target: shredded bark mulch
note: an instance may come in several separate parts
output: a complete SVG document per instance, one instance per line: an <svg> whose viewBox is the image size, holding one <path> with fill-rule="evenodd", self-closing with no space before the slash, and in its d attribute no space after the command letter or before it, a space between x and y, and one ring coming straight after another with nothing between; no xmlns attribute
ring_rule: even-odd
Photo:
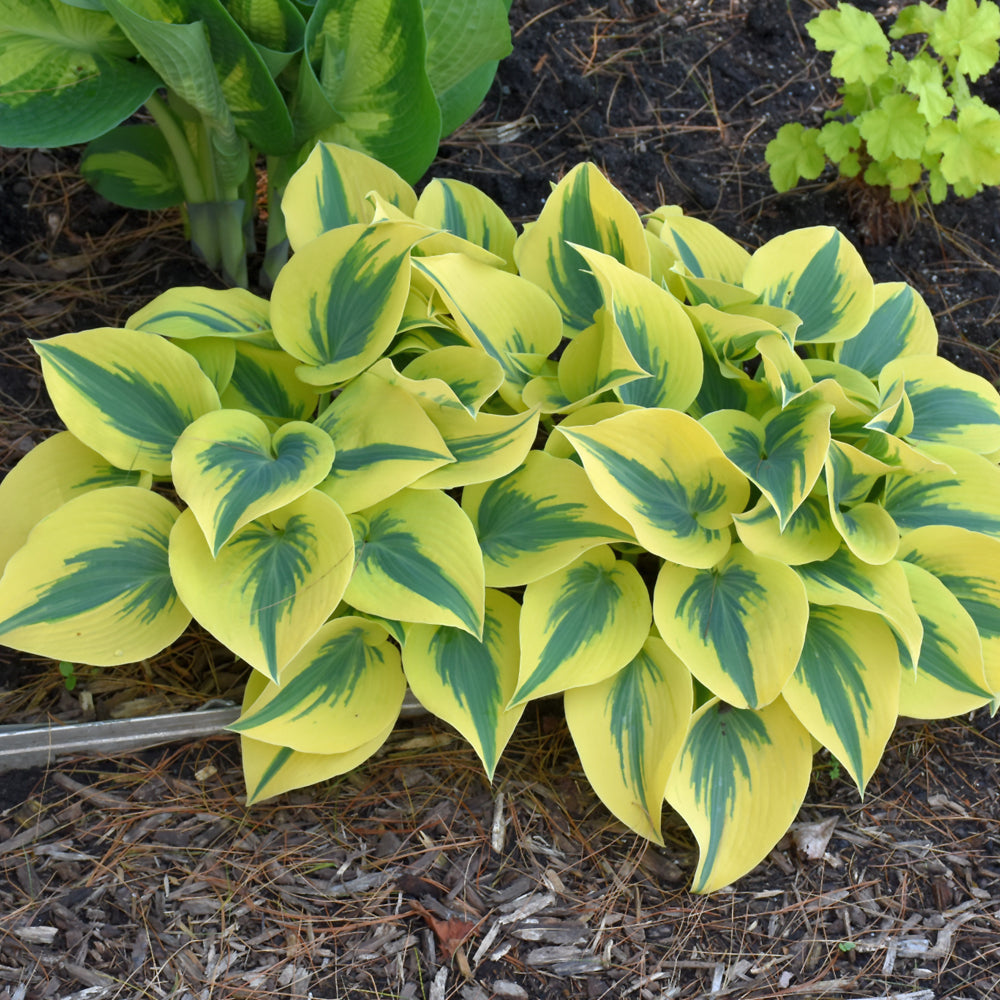
<svg viewBox="0 0 1000 1000"><path fill-rule="evenodd" d="M697 852L689 831L667 810L662 849L619 826L590 791L556 701L531 706L489 786L472 751L446 725L427 718L403 724L376 757L350 775L246 809L235 738L226 736L109 759L74 760L0 775L0 1000L96 1000L306 997L492 1000L496 998L892 998L896 1000L986 1000L1000 995L1000 723L981 711L970 718L900 726L863 801L830 758L820 756L807 802L787 839L735 888L704 898L686 892ZM827 57L814 51L803 24L827 0L514 0L515 43L480 114L446 143L428 176L453 176L481 186L518 222L537 216L552 182L583 158L596 161L641 212L674 202L753 248L775 234L806 225L835 224L857 245L877 281L908 280L923 294L937 319L945 356L995 381L1000 371L1000 190L903 217L829 176L777 197L767 179L763 148L784 121L816 125L836 99ZM116 324L169 286L221 283L188 253L177 213L128 213L96 197L76 175L77 151L0 150L0 473L58 427L27 339ZM214 697L238 699L244 671L196 628L175 649L127 671L80 670L70 692L54 664L0 649L0 723L68 722L193 708ZM1000 107L1000 73L976 84L983 99ZM868 1L858 4L882 16L894 5Z"/></svg>

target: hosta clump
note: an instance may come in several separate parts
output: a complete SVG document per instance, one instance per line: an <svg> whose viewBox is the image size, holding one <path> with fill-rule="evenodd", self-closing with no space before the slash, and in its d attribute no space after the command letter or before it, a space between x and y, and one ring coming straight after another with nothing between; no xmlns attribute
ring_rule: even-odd
<svg viewBox="0 0 1000 1000"><path fill-rule="evenodd" d="M390 170L340 147L319 146L290 184L284 203L294 252L268 302L247 292L173 288L131 317L123 330L91 330L36 343L48 389L68 430L35 448L0 486L6 569L0 584L0 639L50 658L111 666L155 654L182 633L192 616L254 668L238 723L251 802L346 771L376 751L394 726L407 683L423 704L470 739L490 776L528 700L559 693L592 786L619 820L658 843L664 798L689 823L702 849L693 888L710 892L746 872L766 855L794 818L806 792L815 744L826 747L863 791L899 714L930 718L986 706L1000 689L1000 398L987 382L936 356L937 337L927 305L904 283L874 284L856 251L831 227L796 230L749 253L711 226L667 206L643 221L593 165L579 165L556 186L538 219L519 236L497 206L469 185L435 180L419 197Z"/></svg>

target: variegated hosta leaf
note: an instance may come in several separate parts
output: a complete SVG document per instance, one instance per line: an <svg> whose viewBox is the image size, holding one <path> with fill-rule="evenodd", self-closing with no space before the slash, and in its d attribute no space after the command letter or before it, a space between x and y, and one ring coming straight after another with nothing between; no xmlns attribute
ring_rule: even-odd
<svg viewBox="0 0 1000 1000"><path fill-rule="evenodd" d="M328 621L281 671L278 683L269 681L248 710L228 728L262 741L309 754L332 754L350 752L374 739L397 720L406 690L398 649L390 643L387 631L377 623L355 616L344 616Z"/></svg>
<svg viewBox="0 0 1000 1000"><path fill-rule="evenodd" d="M667 644L704 686L731 704L744 708L759 708L774 701L794 670L801 654L809 613L805 587L790 566L756 555L737 543L718 565L704 571L664 562L654 590L654 613L657 629Z"/></svg>
<svg viewBox="0 0 1000 1000"><path fill-rule="evenodd" d="M751 870L770 852L792 823L805 797L811 772L812 750L809 734L781 698L760 710L738 709L714 699L696 711L676 765L669 776L665 799L683 817L699 842L700 856L692 887L693 892L706 893L718 890Z"/></svg>
<svg viewBox="0 0 1000 1000"><path fill-rule="evenodd" d="M812 607L802 656L794 673L782 691L785 701L814 738L827 747L849 772L862 793L875 770L897 719L901 667L894 634L880 616L845 607Z"/></svg>
<svg viewBox="0 0 1000 1000"><path fill-rule="evenodd" d="M369 223L373 216L373 207L367 196L372 190L407 214L412 216L418 201L413 190L393 169L376 159L347 146L321 142L316 145L303 165L292 176L282 196L281 208L284 213L288 238L293 250L298 251L308 242L331 230L357 223Z"/></svg>
<svg viewBox="0 0 1000 1000"><path fill-rule="evenodd" d="M838 417L842 420L854 420L861 415L868 417L878 408L880 401L880 392L869 378L847 366L824 358L806 357L804 361L805 367L816 384L815 393L836 406Z"/></svg>
<svg viewBox="0 0 1000 1000"><path fill-rule="evenodd" d="M860 255L841 233L831 227L818 226L793 231L774 238L754 253L743 274L742 286L759 294L761 302L792 311L801 318L802 324L796 334L796 343L827 343L848 340L863 330L871 317L874 304L874 283Z"/></svg>
<svg viewBox="0 0 1000 1000"><path fill-rule="evenodd" d="M911 531L901 542L899 557L932 573L959 602L975 623L981 641L988 689L1000 693L1000 539L948 526L928 526Z"/></svg>
<svg viewBox="0 0 1000 1000"><path fill-rule="evenodd" d="M461 335L469 345L480 348L501 364L506 379L500 393L513 409L524 409L519 393L529 378L510 355L527 353L547 356L555 350L562 338L558 309L550 297L522 277L495 268L460 254L447 254L440 256L412 259L413 271L427 280L445 303Z"/></svg>
<svg viewBox="0 0 1000 1000"><path fill-rule="evenodd" d="M893 468L911 473L942 471L954 472L946 463L892 435L871 428L863 438L857 442L865 453Z"/></svg>
<svg viewBox="0 0 1000 1000"><path fill-rule="evenodd" d="M247 790L247 806L275 797L286 791L310 785L353 770L376 752L390 735L395 723L394 719L381 733L355 749L335 754L310 754L260 741L241 733L240 740L244 777ZM249 710L269 682L260 674L252 673L247 683L243 703L244 713Z"/></svg>
<svg viewBox="0 0 1000 1000"><path fill-rule="evenodd" d="M542 397L550 396L560 403L559 410L568 409L567 405L588 402L609 391L618 389L638 379L647 379L647 370L636 362L609 310L603 307L598 309L593 324L581 332L567 345L558 362L557 374L559 391L558 395L547 389ZM535 405L535 386L530 382L523 393L526 405Z"/></svg>
<svg viewBox="0 0 1000 1000"><path fill-rule="evenodd" d="M4 525L0 537L0 575L8 560L24 543L35 524L74 497L97 489L128 485L149 488L152 478L148 472L126 471L112 466L100 455L84 445L68 432L60 432L37 445L22 458L0 483L0 524Z"/></svg>
<svg viewBox="0 0 1000 1000"><path fill-rule="evenodd" d="M814 381L804 361L781 334L770 334L759 339L755 347L761 358L761 370L757 377L765 382L782 407L786 406L794 399L812 388Z"/></svg>
<svg viewBox="0 0 1000 1000"><path fill-rule="evenodd" d="M915 563L902 562L913 602L923 624L923 639L916 671L902 670L899 712L904 715L928 719L946 718L965 713L988 703L996 692L990 690L985 673L983 652L975 622L941 580Z"/></svg>
<svg viewBox="0 0 1000 1000"><path fill-rule="evenodd" d="M876 479L892 468L848 444L834 440L830 445L826 463L826 480L830 513L833 523L850 550L862 561L873 564L884 564L895 556L899 541L899 532L890 514L875 502L858 502L869 493Z"/></svg>
<svg viewBox="0 0 1000 1000"><path fill-rule="evenodd" d="M561 569L588 549L603 543L634 541L629 524L602 501L594 490L582 468L570 459L556 458L539 451L531 451L520 469L491 483L468 486L463 493L462 506L474 524L484 558L487 584L493 587L509 587L530 583Z"/></svg>
<svg viewBox="0 0 1000 1000"><path fill-rule="evenodd" d="M32 343L41 360L44 380L55 409L69 430L81 441L119 468L146 470L157 476L169 476L172 447L185 428L198 417L220 407L217 391L192 356L158 336L137 331L95 329Z"/></svg>
<svg viewBox="0 0 1000 1000"><path fill-rule="evenodd" d="M899 357L911 355L936 355L938 345L938 337L932 314L919 293L909 284L902 282L875 283L874 290L874 311L864 327L855 337L837 344L833 352L833 358L873 379L878 376L884 365Z"/></svg>
<svg viewBox="0 0 1000 1000"><path fill-rule="evenodd" d="M754 508L741 514L734 514L733 519L739 540L752 552L792 566L829 559L841 545L841 537L831 520L827 503L822 497L809 496L796 510L782 530L777 513L766 498L762 497Z"/></svg>
<svg viewBox="0 0 1000 1000"><path fill-rule="evenodd" d="M623 402L645 406L686 410L697 396L703 374L703 359L698 337L683 307L669 292L655 284L647 277L627 267L611 256L581 245L573 245L583 258L598 282L605 309L637 366L649 375L617 386L614 391ZM570 353L572 344L563 355Z"/></svg>
<svg viewBox="0 0 1000 1000"><path fill-rule="evenodd" d="M390 344L403 312L409 287L409 250L424 234L424 227L408 222L386 222L370 226L350 225L326 233L302 247L280 271L274 286L271 302L271 315L275 337L284 350L304 363L297 372L299 378L312 385L334 385L353 377L377 360Z"/></svg>
<svg viewBox="0 0 1000 1000"><path fill-rule="evenodd" d="M188 340L206 337L230 338L268 345L274 342L271 334L270 307L268 301L242 288L234 288L222 290L195 286L171 288L162 293L127 319L126 327L178 340Z"/></svg>
<svg viewBox="0 0 1000 1000"><path fill-rule="evenodd" d="M564 568L527 586L523 602L520 632L521 654L517 687L511 703L518 703L580 686L596 683L616 673L636 656L649 634L653 616L646 586L633 564L616 558L610 548L602 546L585 553Z"/></svg>
<svg viewBox="0 0 1000 1000"><path fill-rule="evenodd" d="M410 392L368 371L353 380L318 418L316 424L331 437L336 447L336 458L330 474L320 488L336 500L348 514L384 500L429 472L455 461L439 431Z"/></svg>
<svg viewBox="0 0 1000 1000"><path fill-rule="evenodd" d="M456 502L440 491L405 490L350 517L356 542L356 567L344 599L352 607L367 613L406 622L447 625L461 628L475 636L482 636L485 592L482 556L472 523Z"/></svg>
<svg viewBox="0 0 1000 1000"><path fill-rule="evenodd" d="M180 516L170 536L170 567L179 595L196 619L213 635L272 681L332 614L344 594L353 567L354 547L350 523L335 502L314 489L284 507L261 517L238 530L214 557L192 510L187 510Z"/></svg>
<svg viewBox="0 0 1000 1000"><path fill-rule="evenodd" d="M879 394L878 411L865 425L866 429L879 431L899 437L905 437L912 431L914 423L913 408L905 390L905 381L897 371L897 377L891 381L887 379L882 390Z"/></svg>
<svg viewBox="0 0 1000 1000"><path fill-rule="evenodd" d="M948 525L995 536L1000 534L1000 468L994 463L961 447L936 445L923 447L921 451L945 464L935 470L919 472L899 472L887 477L882 504L903 533L925 526Z"/></svg>
<svg viewBox="0 0 1000 1000"><path fill-rule="evenodd" d="M634 208L593 164L583 163L573 168L554 188L536 222L524 231L515 245L514 256L520 274L549 293L559 306L566 335L571 337L590 326L602 298L597 280L587 272L579 255L569 244L579 244L612 256L627 267L647 277L650 273L650 256L642 224Z"/></svg>
<svg viewBox="0 0 1000 1000"><path fill-rule="evenodd" d="M177 341L176 345L194 358L204 373L208 376L220 397L230 383L235 365L236 352L235 341L219 337L203 337L194 339Z"/></svg>
<svg viewBox="0 0 1000 1000"><path fill-rule="evenodd" d="M293 420L307 420L315 411L319 395L316 389L298 379L295 373L299 365L298 360L282 350L271 349L240 341L236 345L232 377L220 397L223 406L232 409L245 409L262 418L272 430L281 424Z"/></svg>
<svg viewBox="0 0 1000 1000"><path fill-rule="evenodd" d="M813 488L822 469L830 444L829 419L834 407L807 394L796 398L783 409L775 410L760 420L742 411L726 410L706 414L699 423L709 431L731 462L761 490L779 514L782 530Z"/></svg>
<svg viewBox="0 0 1000 1000"><path fill-rule="evenodd" d="M463 630L444 626L415 625L408 628L403 653L404 670L411 689L422 705L435 715L452 725L471 743L482 762L488 778L492 780L497 763L523 712L523 705L508 709L518 679L520 606L510 597L498 590L487 589L482 641Z"/></svg>
<svg viewBox="0 0 1000 1000"><path fill-rule="evenodd" d="M219 410L206 414L191 424L179 438L173 452L172 479L178 494L192 509L214 556L238 529L261 516L289 504L326 479L336 451L330 436L314 425L300 421L284 424L273 435L259 417L241 410Z"/></svg>
<svg viewBox="0 0 1000 1000"><path fill-rule="evenodd" d="M508 415L481 412L474 418L463 410L442 409L430 415L455 462L429 472L411 484L416 489L447 489L496 480L512 472L521 466L535 441L539 420L538 411L530 411Z"/></svg>
<svg viewBox="0 0 1000 1000"><path fill-rule="evenodd" d="M724 365L727 375L734 378L745 377L741 363L756 356L758 342L765 338L774 337L785 339L780 330L771 323L752 317L726 312L707 304L686 307L685 312L692 321L696 330L719 362Z"/></svg>
<svg viewBox="0 0 1000 1000"><path fill-rule="evenodd" d="M710 433L685 414L674 410L646 409L624 413L590 427L562 431L578 451L586 472L601 498L630 523L639 542L650 552L683 565L706 568L722 560L731 542L732 514L744 511L751 490L748 480L728 460Z"/></svg>
<svg viewBox="0 0 1000 1000"><path fill-rule="evenodd" d="M451 405L451 396L471 416L475 416L487 400L500 388L504 381L503 368L497 360L478 348L461 345L438 348L422 354L409 363L398 378L403 385L420 399L425 399L434 407ZM390 363L387 359L372 368Z"/></svg>
<svg viewBox="0 0 1000 1000"><path fill-rule="evenodd" d="M672 250L675 256L694 277L711 279L718 282L736 286L741 284L745 269L750 260L749 253L715 227L704 221L668 210L674 206L665 206L667 211L661 209L654 213L646 225Z"/></svg>
<svg viewBox="0 0 1000 1000"><path fill-rule="evenodd" d="M184 630L192 617L178 598L167 562L167 542L178 511L169 501L145 488L129 486L111 486L75 496L37 523L23 546L10 558L0 582L0 640L6 645L57 660L108 666L143 660L169 646Z"/></svg>
<svg viewBox="0 0 1000 1000"><path fill-rule="evenodd" d="M633 410L640 409L640 407L615 401L591 404L568 414L560 421L560 425L568 429L579 426L589 426L611 417ZM570 458L578 462L577 452L563 434L550 434L544 443L544 452L558 458Z"/></svg>
<svg viewBox="0 0 1000 1000"><path fill-rule="evenodd" d="M879 374L880 387L901 380L913 412L913 427L908 433L902 434L912 444L954 445L981 454L989 454L1000 448L1000 395L986 379L961 369L944 358L926 356L901 358L888 363Z"/></svg>
<svg viewBox="0 0 1000 1000"><path fill-rule="evenodd" d="M436 229L443 229L482 247L506 262L506 270L514 270L513 253L516 236L516 229L496 203L476 187L456 180L435 178L425 187L418 200L413 215L414 219Z"/></svg>
<svg viewBox="0 0 1000 1000"><path fill-rule="evenodd" d="M636 656L616 674L598 683L570 689L564 695L565 715L588 780L609 810L621 821L641 835L662 845L660 826L662 804L668 776L684 740L691 716L693 695L690 672L660 639L650 636Z"/></svg>
<svg viewBox="0 0 1000 1000"><path fill-rule="evenodd" d="M915 664L919 656L923 627L910 595L906 576L900 563L894 560L881 565L873 565L863 562L845 548L841 548L829 559L797 566L796 570L805 584L810 603L825 606L842 606L880 614L891 626L904 647L909 665Z"/></svg>

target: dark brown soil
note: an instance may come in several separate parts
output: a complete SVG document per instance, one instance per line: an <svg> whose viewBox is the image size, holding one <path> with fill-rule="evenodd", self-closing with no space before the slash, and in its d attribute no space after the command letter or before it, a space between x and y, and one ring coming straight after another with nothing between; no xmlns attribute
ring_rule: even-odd
<svg viewBox="0 0 1000 1000"><path fill-rule="evenodd" d="M733 891L700 900L684 891L695 857L691 836L675 816L665 818L666 850L650 847L616 825L588 788L556 704L527 714L490 789L469 749L435 721L404 724L383 751L355 774L247 811L231 738L108 760L0 775L0 998L254 997L589 998L811 997L983 1000L1000 994L1000 801L995 784L1000 727L988 715L900 729L864 800L828 766L819 767L800 821L837 820L827 849L811 860L790 839ZM858 246L876 280L907 280L923 294L938 320L943 355L995 381L1000 370L1000 190L922 213L903 238L871 243L888 222L884 205L862 204L831 175L780 197L769 187L764 145L786 120L816 125L835 98L826 56L816 54L802 25L826 0L514 0L515 43L480 114L445 144L430 174L475 182L519 222L537 216L552 183L582 158L595 161L642 212L670 202L711 221L752 249L776 234L807 225L835 224ZM75 176L75 151L0 151L0 473L57 426L27 340L118 322L170 285L220 283L188 253L177 215L129 213L100 200ZM0 723L84 717L79 691L91 691L99 718L144 704L172 710L238 691L239 676L195 634L183 648L124 676L100 672L67 693L53 664L0 650ZM1000 107L1000 73L977 85L984 99ZM499 841L492 826L499 815L507 827ZM891 5L864 1L878 15Z"/></svg>

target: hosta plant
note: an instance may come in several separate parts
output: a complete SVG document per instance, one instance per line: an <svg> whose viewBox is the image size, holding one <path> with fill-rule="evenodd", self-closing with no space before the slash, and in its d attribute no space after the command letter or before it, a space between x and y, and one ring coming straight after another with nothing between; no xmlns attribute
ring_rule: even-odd
<svg viewBox="0 0 1000 1000"><path fill-rule="evenodd" d="M819 129L792 122L782 126L765 152L775 190L788 191L802 178L817 179L828 161L836 164L842 177L862 177L867 185L887 189L894 200L945 200L950 185L958 196L972 196L986 185L1000 185L1000 112L972 93L969 84L986 75L1000 60L1000 7L991 0L950 0L941 8L922 2L901 8L887 34L873 15L845 2L819 13L805 26L819 50L833 52L832 74L843 81L839 88L842 105L827 114L828 122ZM890 40L906 39L911 47L903 51L893 49Z"/></svg>
<svg viewBox="0 0 1000 1000"><path fill-rule="evenodd" d="M610 811L636 832L660 844L663 799L688 822L702 850L693 889L711 892L753 868L783 835L804 800L815 750L825 746L863 792L899 714L932 719L987 706L1000 689L1000 401L988 382L937 356L934 322L919 294L903 283L874 283L856 251L834 228L812 227L775 238L751 254L710 225L666 206L644 221L594 166L581 164L556 185L537 220L518 235L495 203L465 183L434 180L419 197L396 174L345 148L320 144L289 184L284 203L293 252L268 301L241 290L170 289L117 328L71 333L36 343L48 392L68 429L33 449L1 484L0 641L54 659L108 667L151 656L177 639L192 617L253 668L239 722L249 802L350 770L374 753L394 726L407 684L422 704L469 739L490 778L528 700L561 694L585 773Z"/></svg>
<svg viewBox="0 0 1000 1000"><path fill-rule="evenodd" d="M266 274L273 275L287 255L279 202L284 185L318 139L340 142L371 154L413 182L425 173L441 141L474 113L492 82L498 60L510 52L509 0L42 0L0 0L0 146L54 147L89 142L80 167L87 180L107 199L130 208L156 209L183 204L194 248L235 284L247 285L246 254L255 210L257 154L267 157L268 226ZM120 124L144 105L154 124Z"/></svg>

